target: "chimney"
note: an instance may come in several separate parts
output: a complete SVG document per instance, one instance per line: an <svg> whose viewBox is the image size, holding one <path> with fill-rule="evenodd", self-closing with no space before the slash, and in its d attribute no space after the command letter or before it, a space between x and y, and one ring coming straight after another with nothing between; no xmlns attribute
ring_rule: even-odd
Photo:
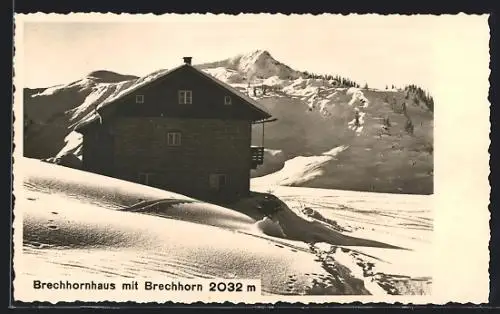
<svg viewBox="0 0 500 314"><path fill-rule="evenodd" d="M191 65L192 61L192 57L183 57L184 63L190 65Z"/></svg>

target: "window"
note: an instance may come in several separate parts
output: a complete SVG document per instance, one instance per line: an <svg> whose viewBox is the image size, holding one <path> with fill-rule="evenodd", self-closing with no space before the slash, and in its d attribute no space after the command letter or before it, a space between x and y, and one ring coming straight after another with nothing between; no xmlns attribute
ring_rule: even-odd
<svg viewBox="0 0 500 314"><path fill-rule="evenodd" d="M226 105L230 105L232 104L232 100L230 96L225 96L224 99L224 104Z"/></svg>
<svg viewBox="0 0 500 314"><path fill-rule="evenodd" d="M192 91L188 90L179 90L178 92L179 100L179 104L192 104Z"/></svg>
<svg viewBox="0 0 500 314"><path fill-rule="evenodd" d="M224 174L210 174L209 180L209 184L211 189L219 191L223 189L224 187L228 185L228 179L226 175Z"/></svg>
<svg viewBox="0 0 500 314"><path fill-rule="evenodd" d="M227 185L227 179L226 175L219 175L219 187L223 187Z"/></svg>
<svg viewBox="0 0 500 314"><path fill-rule="evenodd" d="M169 132L167 136L167 142L168 146L180 146L181 144L181 133L179 132Z"/></svg>
<svg viewBox="0 0 500 314"><path fill-rule="evenodd" d="M136 103L140 103L140 104L144 103L144 95L136 95Z"/></svg>

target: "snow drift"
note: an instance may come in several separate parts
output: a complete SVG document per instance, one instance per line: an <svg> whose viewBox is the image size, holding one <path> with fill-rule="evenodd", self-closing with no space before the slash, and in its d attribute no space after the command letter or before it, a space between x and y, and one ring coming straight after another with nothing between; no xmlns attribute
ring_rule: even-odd
<svg viewBox="0 0 500 314"><path fill-rule="evenodd" d="M200 201L174 193L30 159L16 160L16 201L17 219L23 218L23 249L16 259L16 278L35 278L47 273L63 278L70 275L96 279L108 277L141 279L162 277L179 278L261 278L263 291L268 294L371 294L380 285L370 288L364 284L368 277L359 278L339 261L326 261L325 254L310 244L326 241L335 247L347 240L353 241L349 250L365 261L369 258L360 249L379 249L377 255L390 251L397 259L399 251L386 244L336 231L333 225L302 219L290 200L281 204L282 210L272 217L253 217L242 212ZM375 282L384 283L391 273L385 268L387 276ZM260 211L257 207L246 206L248 210ZM299 199L304 197L299 190L296 194ZM399 242L385 238L387 243ZM367 273L370 278L376 278L374 274Z"/></svg>
<svg viewBox="0 0 500 314"><path fill-rule="evenodd" d="M286 216L293 220L308 220L310 224L316 225L339 231L340 235L355 237L354 241L369 239L370 243L346 246L350 239L341 239L342 245L336 245L330 233L326 234L321 228L309 229L305 223L287 224L297 226L291 229L283 228L284 232L289 236L306 234L315 240L312 249L326 266L338 263L349 268L353 276L363 280L366 288L373 294L427 294L431 292L432 281L433 245L433 221L432 196L373 193L308 188L259 185L254 178L252 186L253 190L263 192L271 191L297 215L290 215L288 211L284 211L279 215ZM400 247L406 249L387 249L387 244ZM286 217L281 217L282 225L287 226Z"/></svg>
<svg viewBox="0 0 500 314"><path fill-rule="evenodd" d="M315 294L313 289L320 281L325 286L323 292L338 294L352 284L352 293L369 294L364 288L357 289L360 281L347 275L341 282L324 270L304 243L278 240L257 231L269 228L266 221L258 222L245 215L226 208L199 202L184 196L93 174L31 160L22 160L17 167L22 167L23 191L16 191L16 208L22 212L24 249L19 262L25 266L16 265L16 277L34 278L48 272L55 276L85 276L95 278L107 277L144 278L164 277L183 278L261 278L264 292L272 294ZM161 217L148 206L155 204L163 204Z"/></svg>

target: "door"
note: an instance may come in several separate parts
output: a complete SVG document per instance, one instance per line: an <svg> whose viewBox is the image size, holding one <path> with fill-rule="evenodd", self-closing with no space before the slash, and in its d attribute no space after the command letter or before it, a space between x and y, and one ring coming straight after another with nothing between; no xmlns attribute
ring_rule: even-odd
<svg viewBox="0 0 500 314"><path fill-rule="evenodd" d="M113 176L114 174L114 140L115 142L114 135L108 130L107 130L102 133L102 136L101 157L104 164L108 166L104 170L104 174L109 176Z"/></svg>
<svg viewBox="0 0 500 314"><path fill-rule="evenodd" d="M90 146L89 154L92 154L91 169L91 171L101 174L109 176L113 176L114 172L113 170L114 166L114 137L106 128L101 128L92 133L93 137L91 141L87 142Z"/></svg>

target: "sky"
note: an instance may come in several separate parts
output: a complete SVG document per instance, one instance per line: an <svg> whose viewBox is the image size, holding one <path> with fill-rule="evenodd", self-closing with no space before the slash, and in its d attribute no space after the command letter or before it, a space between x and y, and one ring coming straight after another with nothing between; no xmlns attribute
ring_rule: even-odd
<svg viewBox="0 0 500 314"><path fill-rule="evenodd" d="M451 46L460 49L482 44L489 35L485 30L485 17L460 15L456 16L343 15L237 15L187 15L141 16L121 15L93 17L85 14L75 17L62 15L52 19L41 18L22 21L22 32L23 76L26 87L46 87L75 81L96 70L108 70L120 73L142 76L160 69L175 67L181 63L183 56L192 56L194 64L221 60L258 49L267 50L277 60L297 70L346 76L363 85L382 88L394 84L400 87L413 83L431 91L443 52Z"/></svg>

